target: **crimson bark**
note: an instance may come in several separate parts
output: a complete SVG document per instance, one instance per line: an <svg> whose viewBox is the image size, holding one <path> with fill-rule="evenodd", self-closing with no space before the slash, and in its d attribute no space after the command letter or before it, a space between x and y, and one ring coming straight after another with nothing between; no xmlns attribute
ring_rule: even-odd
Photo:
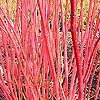
<svg viewBox="0 0 100 100"><path fill-rule="evenodd" d="M76 61L77 69L78 77L79 91L79 95L78 100L82 100L82 95L83 89L82 88L83 84L82 71L81 65L81 61L78 48L78 43L76 33L76 13L77 15L76 8L76 0L70 0L71 4L71 31L73 43L74 50Z"/></svg>

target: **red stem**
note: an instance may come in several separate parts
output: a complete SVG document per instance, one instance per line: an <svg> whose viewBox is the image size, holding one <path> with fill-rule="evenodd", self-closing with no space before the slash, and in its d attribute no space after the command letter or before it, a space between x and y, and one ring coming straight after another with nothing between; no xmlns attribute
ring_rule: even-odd
<svg viewBox="0 0 100 100"><path fill-rule="evenodd" d="M81 61L78 48L78 43L76 35L76 0L70 0L71 4L71 30L73 43L75 56L76 60L77 69L78 75L79 91L79 95L78 99L81 100L82 100L83 88L82 89L83 84L82 71L81 65Z"/></svg>

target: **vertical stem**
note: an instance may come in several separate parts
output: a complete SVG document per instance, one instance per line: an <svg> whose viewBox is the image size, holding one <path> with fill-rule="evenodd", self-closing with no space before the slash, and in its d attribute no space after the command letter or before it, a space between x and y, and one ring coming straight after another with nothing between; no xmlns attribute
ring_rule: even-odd
<svg viewBox="0 0 100 100"><path fill-rule="evenodd" d="M67 46L66 35L68 28L67 30L66 24L67 20L66 22L66 17L68 13L67 14L68 10L67 12L68 6L67 8L68 4L68 0L66 0L66 5L65 14L66 12L65 17L65 23L64 20L64 16L63 7L62 0L60 0L61 12L62 26L63 37L64 47L64 63L65 71L66 83L65 82L66 86L66 95L65 93L66 97L66 100L69 100L68 95L68 67L67 54Z"/></svg>
<svg viewBox="0 0 100 100"><path fill-rule="evenodd" d="M77 15L76 10L76 0L70 0L71 4L71 31L73 43L75 56L76 60L77 70L78 74L78 78L79 90L79 95L78 100L82 100L82 96L83 88L82 89L83 84L82 71L81 65L81 61L78 48L78 43L76 33L76 13Z"/></svg>

